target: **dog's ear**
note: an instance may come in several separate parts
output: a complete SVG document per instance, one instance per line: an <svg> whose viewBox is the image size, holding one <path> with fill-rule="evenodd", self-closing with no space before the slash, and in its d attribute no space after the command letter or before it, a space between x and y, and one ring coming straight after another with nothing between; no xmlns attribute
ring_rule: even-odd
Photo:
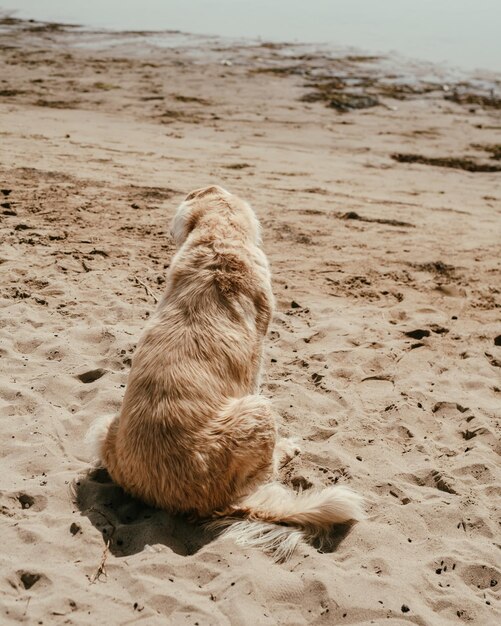
<svg viewBox="0 0 501 626"><path fill-rule="evenodd" d="M189 201L195 199L199 199L207 195L225 194L229 193L226 190L219 186L215 185L210 186L206 187L195 190L191 192L186 196L185 201Z"/></svg>
<svg viewBox="0 0 501 626"><path fill-rule="evenodd" d="M202 212L199 208L199 210L193 210L188 213L186 217L185 224L186 237L192 230L194 230L198 223L201 216Z"/></svg>
<svg viewBox="0 0 501 626"><path fill-rule="evenodd" d="M203 210L195 205L190 205L186 199L178 208L176 213L172 221L171 230L171 234L174 239L177 246L182 245L188 236L194 229L197 225L203 212Z"/></svg>

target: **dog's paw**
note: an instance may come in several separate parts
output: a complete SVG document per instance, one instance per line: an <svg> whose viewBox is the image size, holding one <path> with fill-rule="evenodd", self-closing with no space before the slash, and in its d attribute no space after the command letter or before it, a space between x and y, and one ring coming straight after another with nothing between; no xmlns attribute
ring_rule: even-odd
<svg viewBox="0 0 501 626"><path fill-rule="evenodd" d="M280 459L280 466L288 462L297 455L301 453L301 448L299 444L299 439L294 437L295 438L286 438L280 439L276 445L276 452Z"/></svg>
<svg viewBox="0 0 501 626"><path fill-rule="evenodd" d="M291 456L295 456L301 453L302 449L300 445L300 439L297 437L293 437L291 438L287 438L283 440L284 444L284 450L287 454Z"/></svg>

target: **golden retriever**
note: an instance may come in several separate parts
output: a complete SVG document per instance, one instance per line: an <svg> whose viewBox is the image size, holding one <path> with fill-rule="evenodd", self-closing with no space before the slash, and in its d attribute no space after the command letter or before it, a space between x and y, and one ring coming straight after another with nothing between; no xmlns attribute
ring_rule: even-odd
<svg viewBox="0 0 501 626"><path fill-rule="evenodd" d="M333 524L363 519L362 498L346 487L329 487L320 491L294 492L273 481L283 457L291 456L300 451L293 440L278 438L275 416L268 400L259 394L263 342L272 316L274 303L268 261L260 246L260 224L250 205L217 185L191 192L177 210L171 232L179 249L168 270L165 293L136 348L120 415L98 420L86 436L97 463L105 467L115 482L132 495L148 503L174 513L188 513L202 519L216 519L239 544L259 546L280 561L288 557L300 541L329 530Z"/></svg>

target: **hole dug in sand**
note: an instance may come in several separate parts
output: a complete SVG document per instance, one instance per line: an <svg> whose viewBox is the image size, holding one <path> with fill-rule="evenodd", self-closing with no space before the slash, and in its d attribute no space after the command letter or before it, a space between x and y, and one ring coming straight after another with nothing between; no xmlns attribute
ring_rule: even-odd
<svg viewBox="0 0 501 626"><path fill-rule="evenodd" d="M25 570L21 570L17 572L18 580L18 585L20 584L25 590L29 590L33 588L38 589L47 586L51 581L45 574L36 572L32 572Z"/></svg>
<svg viewBox="0 0 501 626"><path fill-rule="evenodd" d="M21 493L23 494L19 494L18 499L20 503L22 508L25 509L31 508L35 502L35 499L27 494Z"/></svg>
<svg viewBox="0 0 501 626"><path fill-rule="evenodd" d="M14 495L22 509L29 509L36 512L41 511L46 508L47 504L47 499L43 496L37 495L33 496L23 492L21 492Z"/></svg>
<svg viewBox="0 0 501 626"><path fill-rule="evenodd" d="M103 376L106 372L106 370L101 368L96 368L98 369L91 370L78 375L77 374L77 378L82 382L86 384L91 383L97 380Z"/></svg>
<svg viewBox="0 0 501 626"><path fill-rule="evenodd" d="M26 572L20 573L20 578L21 582L25 589L29 589L35 585L41 578L41 574Z"/></svg>

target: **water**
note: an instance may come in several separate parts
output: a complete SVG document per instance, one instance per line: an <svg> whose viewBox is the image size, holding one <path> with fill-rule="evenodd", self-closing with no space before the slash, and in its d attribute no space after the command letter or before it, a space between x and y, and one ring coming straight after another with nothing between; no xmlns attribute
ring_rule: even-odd
<svg viewBox="0 0 501 626"><path fill-rule="evenodd" d="M123 30L180 30L185 32L235 37L260 38L264 40L324 43L340 46L353 46L370 53L384 53L395 52L410 57L463 68L467 70L484 69L501 72L501 0L183 0L0 0L0 8L22 18L80 24L85 26Z"/></svg>

